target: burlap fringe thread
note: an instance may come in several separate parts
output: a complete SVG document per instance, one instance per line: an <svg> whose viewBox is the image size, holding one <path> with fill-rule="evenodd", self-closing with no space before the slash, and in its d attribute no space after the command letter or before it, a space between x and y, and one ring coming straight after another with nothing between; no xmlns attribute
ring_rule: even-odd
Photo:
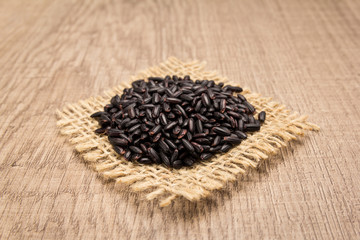
<svg viewBox="0 0 360 240"><path fill-rule="evenodd" d="M244 96L254 105L258 112L264 110L267 114L267 118L260 131L248 136L248 139L225 154L218 154L208 161L201 162L190 168L185 168L178 170L156 165L143 165L127 161L115 153L105 136L98 136L93 131L98 128L98 123L89 117L93 113L102 109L105 104L109 103L111 97L122 92L123 88L130 87L133 80L145 78L152 76L179 75L178 76L190 75L192 79L206 79L227 84L238 85L220 76L215 72L204 71L205 63L194 61L186 63L172 57L165 62L155 67L150 68L142 72L128 82L124 83L110 91L105 92L105 96L92 97L74 104L68 104L62 111L56 110L59 118L57 124L60 128L61 134L69 136L71 142L86 162L97 172L106 179L114 180L118 183L128 184L133 191L147 191L147 200L159 199L162 207L167 206L176 198L181 196L191 201L195 201L207 196L213 190L222 188L227 181L235 180L238 174L243 174L250 168L256 168L261 160L267 159L269 155L274 154L289 141L294 139L299 135L303 135L305 130L318 130L319 127L307 121L307 116L301 116L297 113L291 113L281 104L271 101L271 98L265 98L247 89L243 92Z"/></svg>

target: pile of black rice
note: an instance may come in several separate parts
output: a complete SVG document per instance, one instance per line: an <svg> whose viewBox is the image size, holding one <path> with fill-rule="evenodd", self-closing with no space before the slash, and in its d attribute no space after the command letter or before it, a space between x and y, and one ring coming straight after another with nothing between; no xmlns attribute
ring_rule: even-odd
<svg viewBox="0 0 360 240"><path fill-rule="evenodd" d="M98 134L106 134L115 151L130 161L136 161L143 164L164 164L169 167L178 168L192 165L197 161L209 159L216 153L223 152L223 154L248 137L246 132L258 131L267 114L263 111L258 114L258 119L254 118L255 109L240 92L242 92L242 88L221 83L217 84L213 81L205 80L198 80L194 81L188 76L181 78L177 76L166 76L165 78L159 77L150 77L146 81L142 79L132 82L132 88L125 88L121 96L117 95L112 98L110 103L105 106L103 111L94 113L90 116L96 119L101 127L94 132Z"/></svg>

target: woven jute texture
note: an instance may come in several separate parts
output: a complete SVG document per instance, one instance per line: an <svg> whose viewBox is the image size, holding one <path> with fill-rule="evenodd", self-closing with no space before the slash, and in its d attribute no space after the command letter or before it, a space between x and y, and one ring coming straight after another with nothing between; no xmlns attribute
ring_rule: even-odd
<svg viewBox="0 0 360 240"><path fill-rule="evenodd" d="M93 169L106 179L114 180L118 184L128 184L133 191L145 191L147 200L158 199L160 206L167 206L176 198L183 197L191 201L195 201L207 196L214 190L222 188L227 181L235 180L237 175L244 174L251 168L256 168L262 160L268 159L270 155L275 153L289 141L295 139L298 135L303 135L306 130L319 130L317 126L307 121L307 116L302 116L297 113L292 113L281 104L245 89L243 94L258 112L265 110L267 115L266 120L259 131L249 135L245 141L225 154L218 154L209 160L197 163L193 166L176 170L160 165L142 165L128 161L114 152L106 136L99 136L93 132L99 127L97 121L90 118L91 113L102 110L114 94L120 94L124 88L130 87L133 80L146 78L152 76L176 75L181 76L190 75L192 79L206 79L227 84L238 85L212 71L204 71L205 64L197 61L183 62L171 56L167 61L143 71L136 76L107 92L102 96L92 97L73 104L69 104L61 111L57 111L58 119L57 124L60 128L61 134L67 135L70 139L71 144L75 145L76 150Z"/></svg>

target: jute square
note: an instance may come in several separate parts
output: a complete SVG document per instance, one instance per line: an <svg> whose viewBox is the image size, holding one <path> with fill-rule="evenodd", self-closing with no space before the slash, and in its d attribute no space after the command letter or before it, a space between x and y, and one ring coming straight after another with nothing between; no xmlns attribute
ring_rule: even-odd
<svg viewBox="0 0 360 240"><path fill-rule="evenodd" d="M113 150L106 136L99 136L93 132L98 128L98 122L89 117L92 113L102 110L105 105L110 102L111 97L117 94L121 94L123 89L131 86L131 82L138 79L142 79L152 76L176 75L181 76L190 75L192 79L214 80L216 82L224 82L225 84L238 85L212 71L204 71L205 64L197 61L184 62L172 57L165 62L141 72L136 76L107 92L102 96L93 97L65 106L63 110L57 111L58 119L57 125L59 126L61 134L68 136L70 143L74 145L76 150L93 169L106 179L114 180L118 184L128 184L133 191L145 191L147 200L158 199L161 206L167 206L176 198L183 197L191 201L199 200L211 194L212 190L223 188L227 181L235 180L237 175L244 174L251 168L256 168L262 160L266 160L270 155L274 154L289 141L295 139L298 135L303 135L306 130L319 130L318 126L307 121L307 117L286 109L284 105L263 97L259 94L253 93L247 89L242 93L255 108L259 112L265 110L267 115L266 120L259 131L249 135L245 141L225 154L218 154L209 160L198 163L193 166L176 170L160 165L143 165L127 161Z"/></svg>

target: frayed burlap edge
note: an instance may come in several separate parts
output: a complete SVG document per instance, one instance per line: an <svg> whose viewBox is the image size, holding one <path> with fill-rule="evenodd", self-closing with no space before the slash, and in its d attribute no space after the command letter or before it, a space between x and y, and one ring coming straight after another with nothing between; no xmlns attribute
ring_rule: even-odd
<svg viewBox="0 0 360 240"><path fill-rule="evenodd" d="M131 81L125 82L109 91L105 92L105 96L92 97L74 104L69 104L61 111L57 110L58 120L57 124L60 128L61 134L69 136L71 143L75 145L76 150L93 169L106 179L114 180L118 183L128 184L133 191L146 191L148 200L156 199L160 200L160 206L167 206L176 198L181 196L191 201L195 201L207 196L213 190L222 188L227 181L235 180L237 175L243 174L250 168L256 168L261 160L267 159L269 155L274 154L289 141L294 139L299 135L303 135L306 130L318 130L319 127L307 121L307 116L301 116L297 113L292 113L281 104L271 101L271 98L265 98L245 88L243 93L250 103L254 105L258 112L264 110L267 114L267 118L260 131L248 136L242 143L225 154L218 154L208 161L201 162L190 168L170 169L160 165L143 165L127 161L115 153L105 136L96 135L94 131L98 126L97 122L89 117L93 113L102 109L105 104L109 103L111 97L121 92L126 87L130 87L133 80L155 76L176 75L181 76L190 75L192 79L207 79L234 85L240 85L220 76L215 72L204 71L205 63L194 61L186 63L172 57L165 62L144 71L131 79Z"/></svg>

